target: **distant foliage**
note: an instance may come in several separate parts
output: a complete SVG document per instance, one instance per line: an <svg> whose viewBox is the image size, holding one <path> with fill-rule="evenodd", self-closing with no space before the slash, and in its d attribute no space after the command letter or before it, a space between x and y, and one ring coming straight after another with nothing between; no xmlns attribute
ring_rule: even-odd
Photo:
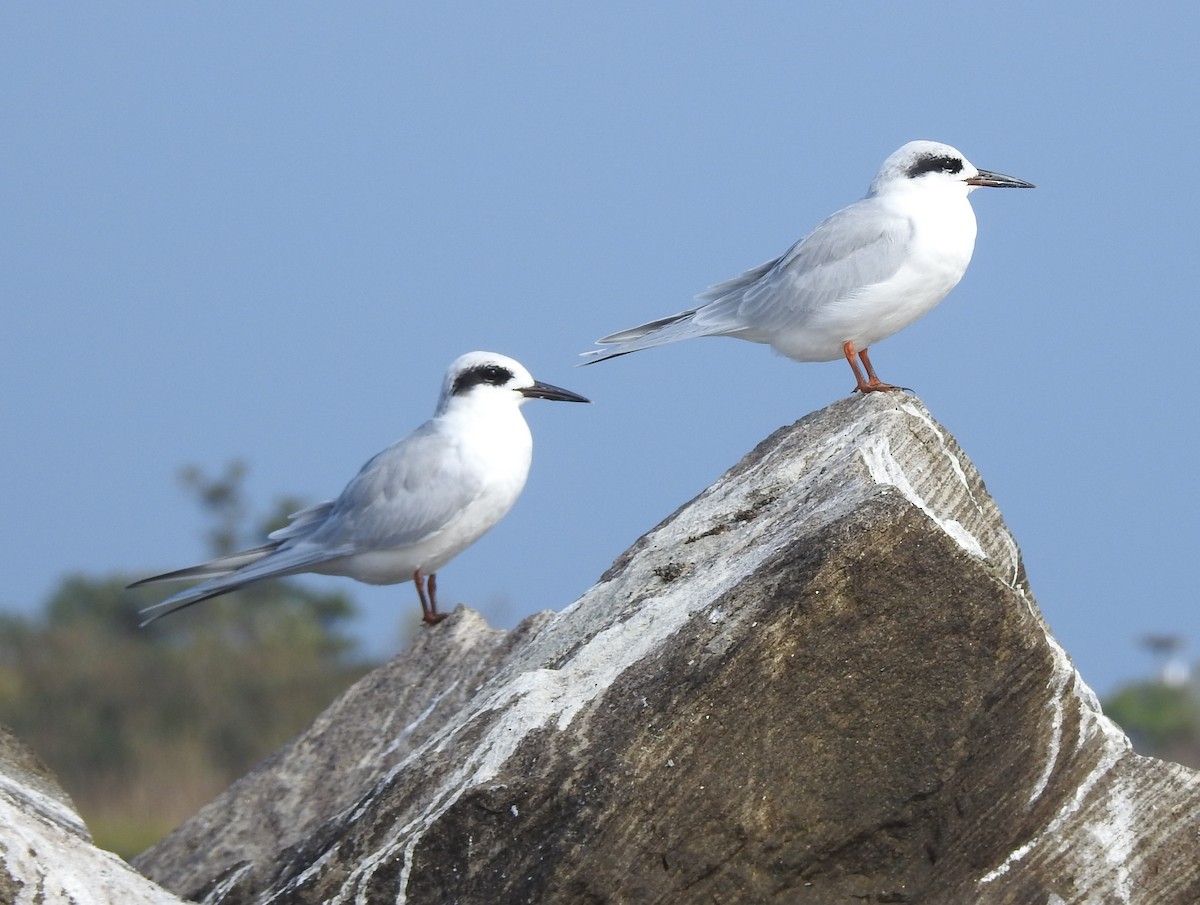
<svg viewBox="0 0 1200 905"><path fill-rule="evenodd" d="M1104 712L1121 726L1130 737L1139 753L1177 762L1200 769L1200 695L1194 683L1171 685L1160 682L1142 682L1125 686L1103 703Z"/></svg>
<svg viewBox="0 0 1200 905"><path fill-rule="evenodd" d="M369 669L341 627L354 610L348 594L315 594L286 581L267 581L204 603L141 628L138 611L170 594L171 585L124 589L133 575L104 577L71 576L64 579L37 619L0 618L0 719L56 771L101 845L129 857L151 844L304 727L342 691ZM215 524L209 537L214 555L246 541L257 544L262 533L246 538L241 466L234 463L221 478L210 479L197 469L188 469L185 480ZM279 509L298 509L295 501L280 501ZM267 521L276 528L281 520L274 511Z"/></svg>

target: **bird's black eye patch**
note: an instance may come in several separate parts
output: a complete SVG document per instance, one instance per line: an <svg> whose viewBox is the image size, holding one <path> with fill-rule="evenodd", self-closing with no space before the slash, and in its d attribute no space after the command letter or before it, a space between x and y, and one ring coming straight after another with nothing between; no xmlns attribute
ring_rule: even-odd
<svg viewBox="0 0 1200 905"><path fill-rule="evenodd" d="M452 390L452 396L465 392L476 385L485 384L501 386L512 380L514 376L512 371L500 365L492 364L487 364L474 367L460 374L455 380Z"/></svg>
<svg viewBox="0 0 1200 905"><path fill-rule="evenodd" d="M963 161L956 157L947 155L941 156L921 157L908 167L907 174L908 178L914 178L928 172L944 172L950 174L957 174L963 170Z"/></svg>

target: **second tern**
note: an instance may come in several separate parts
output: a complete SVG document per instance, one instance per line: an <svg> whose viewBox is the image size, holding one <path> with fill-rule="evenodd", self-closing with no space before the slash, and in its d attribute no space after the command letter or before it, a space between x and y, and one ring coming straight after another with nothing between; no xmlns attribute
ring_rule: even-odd
<svg viewBox="0 0 1200 905"><path fill-rule="evenodd" d="M863 393L899 389L877 378L867 348L913 323L940 303L963 276L973 253L977 224L967 195L977 187L1033 188L1032 183L975 167L955 147L931 141L912 141L887 157L864 198L831 215L780 257L712 287L695 298L703 305L603 337L596 344L607 347L584 354L592 363L647 348L701 336L729 336L770 345L776 352L798 361L826 361L845 357L855 374L856 391Z"/></svg>

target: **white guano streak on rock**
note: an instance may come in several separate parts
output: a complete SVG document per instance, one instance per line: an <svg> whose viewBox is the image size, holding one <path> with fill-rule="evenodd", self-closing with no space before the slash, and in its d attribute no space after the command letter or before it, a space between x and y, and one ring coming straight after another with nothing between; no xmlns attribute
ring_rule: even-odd
<svg viewBox="0 0 1200 905"><path fill-rule="evenodd" d="M936 436L941 450L963 487L975 508L982 514L982 508L972 492L968 479L959 459L946 447L945 436L938 428L931 418L917 407L910 404L901 404L900 410L919 420Z"/></svg>
<svg viewBox="0 0 1200 905"><path fill-rule="evenodd" d="M1107 813L1087 820L1084 824L1095 845L1076 845L1068 855L1077 865L1081 876L1089 876L1098 883L1104 879L1095 875L1094 864L1104 862L1112 864L1121 903L1131 902L1128 863L1113 863L1113 850L1127 852L1131 850L1135 829L1131 820L1133 813L1130 807L1115 808L1110 804L1105 809ZM1010 853L1003 863L980 878L978 884L982 886L998 879L1036 848L1043 848L1047 857L1060 853L1061 845L1057 840L1060 828L1083 808L1093 788L1111 772L1124 754L1105 744L1099 762L1076 789L1074 794L1043 828L1040 832ZM1083 713L1087 731L1103 731L1085 709Z"/></svg>
<svg viewBox="0 0 1200 905"><path fill-rule="evenodd" d="M429 717L440 702L458 686L460 681L456 680L434 697L431 703L411 722L401 729L390 745L383 753L385 755L390 754L396 750L411 733Z"/></svg>
<svg viewBox="0 0 1200 905"><path fill-rule="evenodd" d="M108 905L115 902L142 905L177 903L181 901L136 872L115 855L96 848L87 840L64 829L62 825L41 815L24 812L7 793L0 796L0 870L23 881L11 905L56 905L61 902L76 905ZM46 873L51 865L54 872Z"/></svg>
<svg viewBox="0 0 1200 905"><path fill-rule="evenodd" d="M253 863L247 862L230 873L220 878L201 902L206 903L219 903L235 888L242 878L251 872L254 867Z"/></svg>
<svg viewBox="0 0 1200 905"><path fill-rule="evenodd" d="M5 774L0 773L0 798L8 799L20 810L30 809L40 817L57 824L66 831L85 837L89 834L83 820L65 803L28 785L23 784ZM22 801L28 807L22 808Z"/></svg>
<svg viewBox="0 0 1200 905"><path fill-rule="evenodd" d="M944 434L938 428L936 424L920 407L910 404L901 404L900 409L907 414L920 420L937 438L942 451L976 511L983 515L983 509L974 494L960 460L947 446ZM1015 589L1019 578L1020 566L1019 550L1015 539L1007 529L1000 524L998 534L1007 550L1011 567L1011 574L1007 582L1009 586Z"/></svg>
<svg viewBox="0 0 1200 905"><path fill-rule="evenodd" d="M977 881L981 886L995 881L1037 848L1045 849L1046 856L1059 853L1059 829L1085 807L1088 797L1097 784L1111 775L1111 795L1101 799L1105 813L1092 816L1084 825L1094 845L1076 845L1069 855L1079 866L1080 875L1095 874L1088 866L1098 863L1109 863L1116 894L1123 903L1131 903L1132 884L1129 863L1137 833L1134 799L1126 792L1123 780L1112 771L1131 750L1130 742L1121 730L1101 712L1094 694L1079 676L1065 651L1051 635L1046 635L1055 659L1054 670L1049 686L1064 707L1067 701L1073 701L1080 715L1079 733L1074 750L1077 754L1089 741L1099 750L1097 763L1077 787L1074 794L1038 832L1011 852L1004 861ZM1058 735L1051 743L1050 763L1031 802L1042 793L1061 748L1062 710L1057 716Z"/></svg>
<svg viewBox="0 0 1200 905"><path fill-rule="evenodd" d="M969 554L983 560L988 560L985 552L976 538L957 520L939 516L914 489L903 469L892 453L889 438L883 437L871 440L860 451L863 459L873 480L878 484L895 486L907 500L921 510L953 540Z"/></svg>
<svg viewBox="0 0 1200 905"><path fill-rule="evenodd" d="M1029 797L1029 804L1033 805L1041 796L1046 788L1056 766L1061 750L1065 707L1063 697L1066 689L1074 674L1074 670L1057 668L1058 663L1048 684L1049 698L1047 705L1051 712L1050 724L1050 737L1043 770ZM1076 751L1080 740L1076 739Z"/></svg>
<svg viewBox="0 0 1200 905"><path fill-rule="evenodd" d="M482 698L467 719L434 737L390 772L389 779L398 774L412 759L425 757L430 752L455 747L460 733L471 724L491 717L494 721L467 759L445 778L422 813L401 827L347 878L334 902L346 902L345 894L356 888L355 902L366 905L366 884L377 868L398 856L403 858L395 902L407 903L407 885L413 865L413 854L424 833L468 790L492 780L528 734L551 723L560 731L566 728L581 709L610 687L619 675L665 643L698 610L736 584L736 577L754 569L744 564L734 568L710 568L679 592L668 589L661 595L645 599L626 621L617 623L597 633L558 669L538 668L520 673ZM773 554L778 545L758 543L738 555L760 561ZM351 818L356 820L370 805L367 799ZM588 596L604 590L594 589L575 605L582 605Z"/></svg>

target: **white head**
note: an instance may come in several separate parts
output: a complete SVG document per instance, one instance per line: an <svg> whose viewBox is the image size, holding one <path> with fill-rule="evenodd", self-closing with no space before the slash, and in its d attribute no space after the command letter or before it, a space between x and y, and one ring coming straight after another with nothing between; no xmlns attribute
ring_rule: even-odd
<svg viewBox="0 0 1200 905"><path fill-rule="evenodd" d="M461 356L450 365L443 383L437 411L441 413L452 404L466 402L494 405L509 404L516 408L530 398L541 398L561 401L590 402L585 398L562 388L536 381L526 368L512 358L491 352L475 351Z"/></svg>
<svg viewBox="0 0 1200 905"><path fill-rule="evenodd" d="M1001 174L979 169L969 162L962 153L950 145L931 141L913 141L904 145L887 158L871 184L868 195L873 196L893 191L917 188L925 190L937 187L961 192L963 196L979 186L1033 188L1033 184Z"/></svg>

